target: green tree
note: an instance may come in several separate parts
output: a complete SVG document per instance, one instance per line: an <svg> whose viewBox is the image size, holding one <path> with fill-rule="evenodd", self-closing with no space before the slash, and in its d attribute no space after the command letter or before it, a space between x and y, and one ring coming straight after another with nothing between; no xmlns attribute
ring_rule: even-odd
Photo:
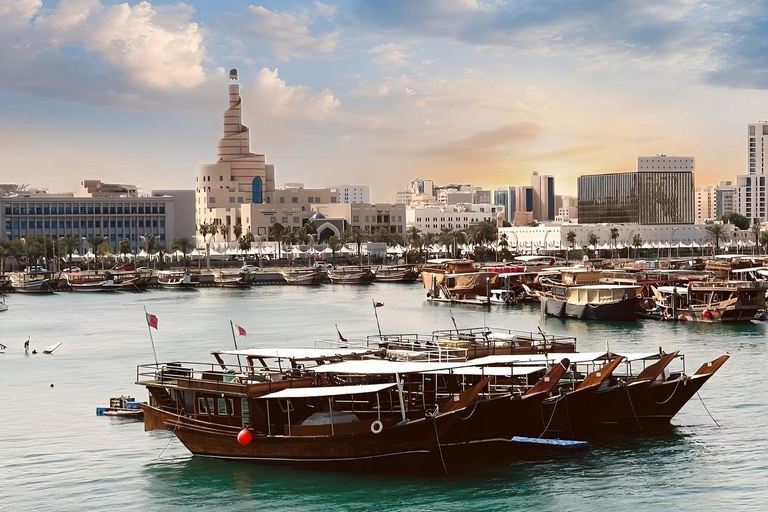
<svg viewBox="0 0 768 512"><path fill-rule="evenodd" d="M336 235L331 235L326 242L327 247L331 249L332 253L332 262L335 266L335 255L338 250L340 250L342 245L340 237Z"/></svg>
<svg viewBox="0 0 768 512"><path fill-rule="evenodd" d="M759 219L756 219L754 224L752 225L750 229L754 237L755 245L756 249L759 250L760 246L761 225Z"/></svg>
<svg viewBox="0 0 768 512"><path fill-rule="evenodd" d="M616 246L617 246L616 242L619 236L619 232L618 228L615 228L615 227L610 229L610 234L612 249L612 257L615 257Z"/></svg>
<svg viewBox="0 0 768 512"><path fill-rule="evenodd" d="M206 268L210 268L210 241L207 236L215 234L216 230L214 225L209 223L203 223L198 227L198 231L202 237L205 244L206 250Z"/></svg>
<svg viewBox="0 0 768 512"><path fill-rule="evenodd" d="M97 250L98 258L101 260L102 270L105 268L105 264L112 256L112 251L111 247L108 242L104 242L98 246Z"/></svg>
<svg viewBox="0 0 768 512"><path fill-rule="evenodd" d="M0 242L0 274L5 272L5 267L6 259L12 256L12 251L10 247L10 242Z"/></svg>
<svg viewBox="0 0 768 512"><path fill-rule="evenodd" d="M192 251L193 247L193 242L189 238L185 237L177 237L172 240L171 245L171 249L174 251L181 251L183 254L185 267L189 266L188 265L187 255Z"/></svg>
<svg viewBox="0 0 768 512"><path fill-rule="evenodd" d="M588 245L596 246L595 247L596 249L599 242L599 237L592 232L591 231L588 237Z"/></svg>
<svg viewBox="0 0 768 512"><path fill-rule="evenodd" d="M768 252L768 231L767 231L760 233L760 240L759 238L760 245L763 249L764 251Z"/></svg>
<svg viewBox="0 0 768 512"><path fill-rule="evenodd" d="M72 264L72 259L74 252L78 246L79 242L80 241L70 236L68 236L59 240L60 253L68 255L68 262Z"/></svg>
<svg viewBox="0 0 768 512"><path fill-rule="evenodd" d="M351 241L356 244L357 251L357 255L360 262L362 263L361 254L362 244L368 240L368 236L357 228L352 231L351 236Z"/></svg>
<svg viewBox="0 0 768 512"><path fill-rule="evenodd" d="M730 239L728 235L723 224L714 224L706 226L705 241L709 243L713 243L715 247L715 255L719 253L720 246L720 242L726 242Z"/></svg>
<svg viewBox="0 0 768 512"><path fill-rule="evenodd" d="M421 241L421 235L422 231L416 226L412 226L407 229L406 238L408 243L414 247L421 247L420 239Z"/></svg>
<svg viewBox="0 0 768 512"><path fill-rule="evenodd" d="M750 220L746 217L736 212L730 212L723 215L721 219L725 223L729 223L733 224L741 230L745 230L749 229L750 225Z"/></svg>
<svg viewBox="0 0 768 512"><path fill-rule="evenodd" d="M640 235L636 233L633 237L631 246L632 245L635 249L635 257L637 260L639 248L643 245L643 241Z"/></svg>
<svg viewBox="0 0 768 512"><path fill-rule="evenodd" d="M127 254L131 252L131 242L128 238L125 238L121 239L118 245L118 250L121 255L123 255Z"/></svg>
<svg viewBox="0 0 768 512"><path fill-rule="evenodd" d="M573 250L577 236L575 232L571 230L567 233L566 238L566 239L571 250ZM566 264L568 261L568 250L566 250Z"/></svg>
<svg viewBox="0 0 768 512"><path fill-rule="evenodd" d="M281 257L281 247L283 243L288 232L288 230L283 224L279 223L274 223L269 229L269 235L273 240L277 242L278 254L278 259L282 258Z"/></svg>
<svg viewBox="0 0 768 512"><path fill-rule="evenodd" d="M223 224L219 226L219 232L222 236L224 240L224 242L228 242L231 229L231 226L227 224Z"/></svg>
<svg viewBox="0 0 768 512"><path fill-rule="evenodd" d="M242 223L238 222L233 226L232 231L236 240L238 240L242 236L243 230Z"/></svg>
<svg viewBox="0 0 768 512"><path fill-rule="evenodd" d="M313 221L306 221L302 226L299 232L299 236L301 243L307 244L310 243L310 237L316 234L317 229Z"/></svg>

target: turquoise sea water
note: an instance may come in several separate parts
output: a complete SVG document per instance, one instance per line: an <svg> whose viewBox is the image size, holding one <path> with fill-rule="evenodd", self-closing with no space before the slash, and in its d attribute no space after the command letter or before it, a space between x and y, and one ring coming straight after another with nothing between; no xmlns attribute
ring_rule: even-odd
<svg viewBox="0 0 768 512"><path fill-rule="evenodd" d="M52 296L9 295L10 311L0 314L0 342L9 347L0 357L0 510L319 510L596 510L768 510L768 406L766 326L645 322L593 323L541 318L537 304L494 309L488 314L474 307L451 307L459 327L486 325L575 335L581 351L609 349L630 352L680 349L686 356L688 373L726 351L733 357L702 389L701 396L722 427L717 428L696 396L674 420L675 435L599 443L585 453L554 455L477 468L456 475L420 477L378 476L322 473L192 457L170 432L144 432L142 423L95 416L95 407L107 404L110 396L129 393L146 401L145 389L135 385L137 364L153 362L142 306L160 317L155 339L159 360L211 361L210 351L232 347L228 317L249 330L242 346L311 346L315 338L334 338L336 323L347 338L376 333L371 298L386 304L378 310L384 332L425 332L452 327L448 306L427 303L421 285L378 284L370 286L270 287L241 290L201 289L190 293L160 290L139 294L59 294ZM24 356L23 343L29 335L37 351L60 340L64 344L52 355Z"/></svg>

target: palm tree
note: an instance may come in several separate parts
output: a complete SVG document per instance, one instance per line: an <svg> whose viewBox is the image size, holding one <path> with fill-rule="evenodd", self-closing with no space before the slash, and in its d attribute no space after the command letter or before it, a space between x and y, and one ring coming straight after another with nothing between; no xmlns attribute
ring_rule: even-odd
<svg viewBox="0 0 768 512"><path fill-rule="evenodd" d="M762 233L761 232L759 242L760 240L760 245L767 253L768 251L768 231Z"/></svg>
<svg viewBox="0 0 768 512"><path fill-rule="evenodd" d="M239 240L243 233L243 228L241 223L237 222L233 227L232 229L235 239Z"/></svg>
<svg viewBox="0 0 768 512"><path fill-rule="evenodd" d="M415 247L420 246L420 240L422 231L416 226L412 226L407 229L406 237L406 241Z"/></svg>
<svg viewBox="0 0 768 512"><path fill-rule="evenodd" d="M214 225L209 223L203 223L199 226L198 231L203 238L206 248L206 267L210 270L210 242L207 237L207 235L214 235L216 230Z"/></svg>
<svg viewBox="0 0 768 512"><path fill-rule="evenodd" d="M98 256L101 260L102 266L102 271L105 267L105 261L112 256L112 252L111 247L108 242L104 242L98 246L97 253L98 251Z"/></svg>
<svg viewBox="0 0 768 512"><path fill-rule="evenodd" d="M73 254L79 243L79 241L71 236L68 236L59 240L59 244L61 252L68 255L69 259L68 260L71 265L72 259ZM2 267L0 267L0 272L2 271Z"/></svg>
<svg viewBox="0 0 768 512"><path fill-rule="evenodd" d="M157 250L158 258L158 265L162 270L164 263L164 255L166 254L167 250L165 243L158 238L156 238L155 243L155 249Z"/></svg>
<svg viewBox="0 0 768 512"><path fill-rule="evenodd" d="M351 236L351 241L356 244L358 259L362 265L361 252L361 248L363 243L367 241L368 238L366 234L362 232L358 229L353 229Z"/></svg>
<svg viewBox="0 0 768 512"><path fill-rule="evenodd" d="M0 242L0 274L5 271L5 261L12 253L11 248L9 242Z"/></svg>
<svg viewBox="0 0 768 512"><path fill-rule="evenodd" d="M596 251L597 250L597 245L599 242L599 237L597 236L592 232L590 232L588 239L588 245L594 246Z"/></svg>
<svg viewBox="0 0 768 512"><path fill-rule="evenodd" d="M250 250L255 239L252 233L249 230L249 232L237 238L238 246L239 250L246 254Z"/></svg>
<svg viewBox="0 0 768 512"><path fill-rule="evenodd" d="M755 219L755 223L751 227L750 229L755 238L755 246L757 250L759 250L760 244L761 224L759 219Z"/></svg>
<svg viewBox="0 0 768 512"><path fill-rule="evenodd" d="M643 242L642 238L639 234L635 234L633 237L632 241L632 245L635 249L636 253L635 252L635 257L637 260L639 248L642 246Z"/></svg>
<svg viewBox="0 0 768 512"><path fill-rule="evenodd" d="M612 243L612 257L615 257L616 244L616 240L617 240L619 236L619 232L618 228L615 228L615 227L610 229L610 236Z"/></svg>
<svg viewBox="0 0 768 512"><path fill-rule="evenodd" d="M331 235L326 242L327 247L331 249L332 253L332 262L335 266L335 255L338 250L340 250L342 245L340 237L336 235Z"/></svg>
<svg viewBox="0 0 768 512"><path fill-rule="evenodd" d="M437 238L436 234L432 233L427 233L422 236L421 241L422 256L424 252L424 248L428 248L435 243Z"/></svg>
<svg viewBox="0 0 768 512"><path fill-rule="evenodd" d="M230 230L231 226L227 224L223 224L219 226L219 231L222 236L224 240L224 242L228 242L228 239L230 234Z"/></svg>
<svg viewBox="0 0 768 512"><path fill-rule="evenodd" d="M705 237L705 241L710 243L714 243L715 247L715 255L719 253L720 242L726 242L730 239L725 229L723 224L712 224L705 227L706 234Z"/></svg>
<svg viewBox="0 0 768 512"><path fill-rule="evenodd" d="M182 251L184 258L185 269L188 264L187 258L187 254L191 251L193 247L193 243L189 238L185 237L177 237L172 240L171 247L172 251Z"/></svg>
<svg viewBox="0 0 768 512"><path fill-rule="evenodd" d="M302 225L299 235L300 239L302 243L309 243L311 235L316 234L317 229L313 221L308 221Z"/></svg>
<svg viewBox="0 0 768 512"><path fill-rule="evenodd" d="M123 255L127 254L131 252L131 242L128 238L125 238L121 239L118 245L118 250L121 255Z"/></svg>
<svg viewBox="0 0 768 512"><path fill-rule="evenodd" d="M87 243L91 246L91 250L94 255L95 260L98 256L98 248L108 240L104 236L95 235L93 236L87 237ZM87 269L90 265L90 262L87 263Z"/></svg>
<svg viewBox="0 0 768 512"><path fill-rule="evenodd" d="M269 229L269 236L274 240L278 242L278 259L282 258L281 257L281 247L287 232L287 228L280 223L274 223Z"/></svg>
<svg viewBox="0 0 768 512"><path fill-rule="evenodd" d="M571 230L567 233L566 238L567 241L571 250L573 250L577 236L575 232ZM566 249L566 264L568 261L568 252Z"/></svg>

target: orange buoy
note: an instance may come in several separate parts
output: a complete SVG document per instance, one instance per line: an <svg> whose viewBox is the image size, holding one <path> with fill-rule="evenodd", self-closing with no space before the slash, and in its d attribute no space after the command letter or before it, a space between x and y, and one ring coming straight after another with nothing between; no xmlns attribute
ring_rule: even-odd
<svg viewBox="0 0 768 512"><path fill-rule="evenodd" d="M251 432L247 428L243 428L237 435L237 440L241 445L246 446L251 443L253 438Z"/></svg>

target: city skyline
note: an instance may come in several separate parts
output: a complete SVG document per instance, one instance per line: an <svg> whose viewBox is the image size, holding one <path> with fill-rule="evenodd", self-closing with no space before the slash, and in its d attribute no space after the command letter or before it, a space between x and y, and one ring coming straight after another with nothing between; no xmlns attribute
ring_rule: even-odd
<svg viewBox="0 0 768 512"><path fill-rule="evenodd" d="M0 142L4 157L0 182L24 182L58 191L73 190L84 177L139 184L146 190L161 188L193 188L196 164L214 161L228 68L237 67L243 77L244 121L250 128L251 148L279 168L279 184L302 181L312 188L342 183L370 183L373 201L394 201L395 191L419 175L442 183L467 182L489 189L527 183L532 171L557 177L557 194L575 194L577 175L633 170L638 156L661 153L692 155L697 161L696 185L713 185L747 171L746 125L767 116L755 110L768 86L760 31L768 18L768 7L749 3L677 1L577 1L559 5L524 2L310 2L122 3L94 0L34 1L0 0L0 100L3 109Z"/></svg>

